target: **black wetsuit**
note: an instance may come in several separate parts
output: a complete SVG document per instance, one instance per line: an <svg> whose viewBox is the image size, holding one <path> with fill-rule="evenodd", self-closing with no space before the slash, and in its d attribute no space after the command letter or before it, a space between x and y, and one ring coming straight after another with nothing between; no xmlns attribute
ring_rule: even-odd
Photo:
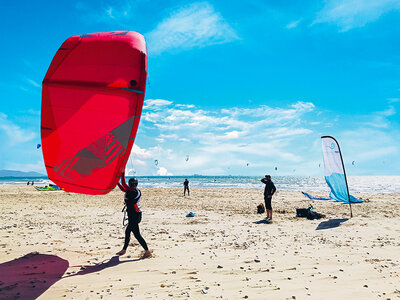
<svg viewBox="0 0 400 300"><path fill-rule="evenodd" d="M188 195L190 195L189 186L189 181L187 180L185 180L183 184L184 184L184 196L186 193L186 189L188 193Z"/></svg>
<svg viewBox="0 0 400 300"><path fill-rule="evenodd" d="M276 189L274 183L270 180L264 178L260 180L265 184L264 195L265 205L267 210L272 210L271 199L272 201L272 195L275 193Z"/></svg>
<svg viewBox="0 0 400 300"><path fill-rule="evenodd" d="M140 244L144 249L144 250L148 250L147 244L144 239L141 235L139 229L139 224L142 218L142 213L140 203L141 194L140 190L136 188L137 189L131 190L126 190L124 200L125 200L126 208L128 216L128 224L126 228L125 235L125 241L123 249L127 249L130 239L130 233L132 232Z"/></svg>

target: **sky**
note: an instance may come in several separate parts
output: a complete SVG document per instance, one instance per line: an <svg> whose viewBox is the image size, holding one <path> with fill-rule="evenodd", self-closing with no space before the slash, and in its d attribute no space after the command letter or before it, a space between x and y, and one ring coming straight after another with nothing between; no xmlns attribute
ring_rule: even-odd
<svg viewBox="0 0 400 300"><path fill-rule="evenodd" d="M9 1L4 7L1 20L0 79L0 169L45 172L41 149L37 150L36 145L40 143L41 83L56 51L68 37L79 34L131 29L144 35L148 51L148 78L143 113L127 170L138 175L247 175L262 176L266 174L323 176L321 136L332 135L340 144L348 175L400 175L400 2L396 0L380 0L204 1L149 1L145 0L85 1L39 1Z"/></svg>

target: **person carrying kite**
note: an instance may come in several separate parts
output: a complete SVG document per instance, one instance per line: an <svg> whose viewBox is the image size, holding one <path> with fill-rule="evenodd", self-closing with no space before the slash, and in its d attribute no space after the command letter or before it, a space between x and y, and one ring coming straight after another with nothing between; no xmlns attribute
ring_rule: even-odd
<svg viewBox="0 0 400 300"><path fill-rule="evenodd" d="M118 182L118 185L121 191L125 192L124 201L126 206L126 210L128 215L128 224L125 231L125 240L124 244L123 249L115 254L120 255L124 255L128 246L130 239L130 233L133 232L133 234L145 251L141 258L143 259L151 257L152 255L148 248L147 244L143 237L141 236L139 228L139 224L142 218L142 210L140 204L141 195L141 191L137 187L139 181L135 178L129 178L129 187L126 183L125 178L125 173L123 173L121 177L121 182Z"/></svg>

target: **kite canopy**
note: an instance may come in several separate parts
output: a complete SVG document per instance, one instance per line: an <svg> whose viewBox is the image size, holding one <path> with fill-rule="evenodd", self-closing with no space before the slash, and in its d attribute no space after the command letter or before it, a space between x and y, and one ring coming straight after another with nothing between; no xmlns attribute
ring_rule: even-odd
<svg viewBox="0 0 400 300"><path fill-rule="evenodd" d="M43 81L42 92L42 108L41 131L43 155L48 177L65 191L88 194L106 194L114 188L126 165L135 138L141 115L146 84L147 66L146 46L143 35L130 31L116 31L112 32L84 34L68 38L61 46L54 57Z"/></svg>

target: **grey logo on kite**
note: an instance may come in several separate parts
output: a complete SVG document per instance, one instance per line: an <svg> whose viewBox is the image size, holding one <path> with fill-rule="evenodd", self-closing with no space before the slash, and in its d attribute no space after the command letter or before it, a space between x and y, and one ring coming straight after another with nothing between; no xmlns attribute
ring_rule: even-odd
<svg viewBox="0 0 400 300"><path fill-rule="evenodd" d="M121 31L119 32L110 32L108 33L116 36L119 35L125 35L129 32L127 31Z"/></svg>
<svg viewBox="0 0 400 300"><path fill-rule="evenodd" d="M117 36L120 35L125 35L129 32L127 31L121 31L117 32L108 32L108 34ZM80 38L89 37L100 36L100 34L83 34L79 36Z"/></svg>
<svg viewBox="0 0 400 300"><path fill-rule="evenodd" d="M131 132L133 127L134 117L132 117L117 127L78 152L71 158L66 159L59 165L53 167L53 170L60 175L69 180L74 180L74 174L78 174L80 178L88 176L97 170L101 169L113 162L117 157L124 154L128 145Z"/></svg>

